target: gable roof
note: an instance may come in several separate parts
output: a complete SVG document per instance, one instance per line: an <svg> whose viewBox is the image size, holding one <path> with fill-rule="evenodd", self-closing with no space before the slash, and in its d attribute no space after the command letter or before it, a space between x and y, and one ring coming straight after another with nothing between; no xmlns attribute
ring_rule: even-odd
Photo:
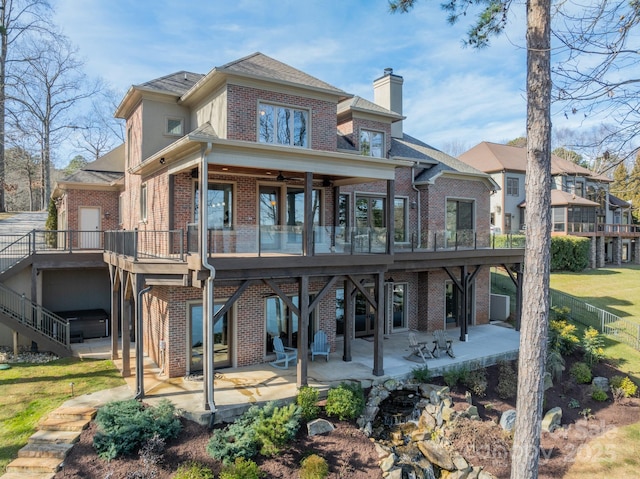
<svg viewBox="0 0 640 479"><path fill-rule="evenodd" d="M353 96L352 98L341 101L338 105L337 110L338 116L346 113L350 111L355 111L373 114L385 117L392 120L392 122L401 120L405 118L404 116L383 107L361 97L357 96Z"/></svg>
<svg viewBox="0 0 640 479"><path fill-rule="evenodd" d="M511 171L525 173L527 160L526 158L527 152L526 148L487 142L482 142L459 156L460 160L478 169L487 173L492 173L504 171ZM551 157L551 175L567 175L584 176L599 181L610 182L610 179L596 173L575 163L552 154Z"/></svg>
<svg viewBox="0 0 640 479"><path fill-rule="evenodd" d="M146 82L135 86L136 88L174 94L177 96L181 96L193 87L204 75L183 70L155 79Z"/></svg>
<svg viewBox="0 0 640 479"><path fill-rule="evenodd" d="M125 143L121 144L94 161L87 164L82 170L98 171L103 172L109 172L124 173L125 157Z"/></svg>
<svg viewBox="0 0 640 479"><path fill-rule="evenodd" d="M220 85L225 79L233 76L242 77L289 86L294 86L335 96L340 100L353 96L330 84L259 52L255 53L214 68L199 80L187 91L181 97L182 102L192 101L202 96L204 91L208 91L207 85Z"/></svg>

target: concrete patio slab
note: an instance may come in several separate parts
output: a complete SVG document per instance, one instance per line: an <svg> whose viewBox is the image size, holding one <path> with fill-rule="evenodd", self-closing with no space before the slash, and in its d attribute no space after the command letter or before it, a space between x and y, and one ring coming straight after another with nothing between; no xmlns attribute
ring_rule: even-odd
<svg viewBox="0 0 640 479"><path fill-rule="evenodd" d="M352 340L352 361L343 362L343 338L337 341L328 362L323 359L308 362L308 384L320 390L322 396L331 387L343 381L359 381L366 387L392 378L400 380L411 375L413 369L424 366L421 360L417 361L412 357L407 331L393 334L383 339L384 357L383 362L384 376L373 376L373 351L374 343L366 339L357 338ZM273 400L290 400L296 396L296 367L292 366L287 370L275 369L267 363L245 367L223 369L216 371L214 383L214 396L216 411L215 422L222 422L231 420L252 405ZM519 345L519 333L508 327L492 324L470 327L467 341L459 342L459 329L448 330L448 335L453 341L454 359L447 356L427 360L427 366L433 375L440 375L447 369L478 364L485 366L494 364L501 359L513 359L517 357ZM170 399L186 417L201 423L208 422L210 413L205 406L202 381L185 378L165 378L161 370L149 358L144 357L144 401L154 405L162 399ZM132 377L126 378L127 386L92 394L93 398L76 398L64 406L98 406L110 400L131 398L135 389L135 361L131 359ZM110 340L96 340L72 345L77 356L107 359L110 355ZM433 342L433 334L414 331L419 341ZM121 367L121 360L115 360L116 366ZM132 355L136 349L132 346Z"/></svg>

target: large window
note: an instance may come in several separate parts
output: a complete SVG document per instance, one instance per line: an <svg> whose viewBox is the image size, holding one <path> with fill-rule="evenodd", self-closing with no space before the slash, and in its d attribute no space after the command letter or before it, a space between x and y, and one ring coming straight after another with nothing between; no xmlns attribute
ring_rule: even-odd
<svg viewBox="0 0 640 479"><path fill-rule="evenodd" d="M408 310L407 293L407 284L403 283L392 283L388 286L392 289L392 330L395 331L407 328L407 314Z"/></svg>
<svg viewBox="0 0 640 479"><path fill-rule="evenodd" d="M187 345L188 349L189 371L191 373L202 371L203 367L204 352L203 343L203 310L202 303L195 303L188 303L188 317L190 325L188 331ZM231 366L231 359L230 342L231 334L229 316L228 312L215 322L213 331L214 337L213 351L214 355L214 368ZM216 313L221 309L222 305L216 304L213 309Z"/></svg>
<svg viewBox="0 0 640 479"><path fill-rule="evenodd" d="M266 317L266 349L267 353L273 352L273 337L280 337L284 345L288 347L297 347L298 333L298 317L279 296L271 296L265 299ZM310 315L309 321L308 340L311 341L313 337L314 312L312 311ZM299 298L297 295L290 297L292 303L299 308ZM309 303L313 300L313 296L309 296Z"/></svg>
<svg viewBox="0 0 640 479"><path fill-rule="evenodd" d="M178 136L182 136L184 131L184 127L183 120L180 118L171 117L166 119L166 129L165 133L169 135Z"/></svg>
<svg viewBox="0 0 640 479"><path fill-rule="evenodd" d="M407 202L406 198L394 198L394 240L397 242L407 242L407 210L406 206Z"/></svg>
<svg viewBox="0 0 640 479"><path fill-rule="evenodd" d="M305 147L308 147L308 111L287 107L260 103L259 108L259 142Z"/></svg>
<svg viewBox="0 0 640 479"><path fill-rule="evenodd" d="M214 230L231 229L233 225L233 185L225 183L208 183L207 204L208 230ZM199 206L200 197L199 192L199 184L196 182L195 192L194 221L198 222Z"/></svg>
<svg viewBox="0 0 640 479"><path fill-rule="evenodd" d="M448 241L454 241L456 245L469 246L473 245L474 223L474 203L470 200L462 200L448 199L446 207L446 228Z"/></svg>
<svg viewBox="0 0 640 479"><path fill-rule="evenodd" d="M385 133L367 130L361 130L360 137L360 150L362 155L376 157L384 157L384 134Z"/></svg>
<svg viewBox="0 0 640 479"><path fill-rule="evenodd" d="M552 207L552 211L553 231L558 232L564 232L566 229L565 223L566 207Z"/></svg>
<svg viewBox="0 0 640 479"><path fill-rule="evenodd" d="M510 178L508 177L506 181L507 181L507 195L512 196L518 196L519 194L519 179L517 178Z"/></svg>

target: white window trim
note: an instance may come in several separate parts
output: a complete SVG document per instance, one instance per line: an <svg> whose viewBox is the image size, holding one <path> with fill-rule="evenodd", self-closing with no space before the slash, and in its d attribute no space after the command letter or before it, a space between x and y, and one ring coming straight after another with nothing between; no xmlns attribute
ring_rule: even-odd
<svg viewBox="0 0 640 479"><path fill-rule="evenodd" d="M382 130L378 130L370 128L365 128L361 127L359 131L358 141L359 153L364 156L367 156L373 158L386 158L386 132ZM361 137L363 132L381 133L382 137L382 153L380 157L375 156L371 155L364 155L362 151Z"/></svg>
<svg viewBox="0 0 640 479"><path fill-rule="evenodd" d="M166 116L164 123L164 135L175 137L180 137L184 136L185 128L185 123L184 118L180 117L172 116ZM180 122L180 133L174 133L169 130L169 122L173 120Z"/></svg>
<svg viewBox="0 0 640 479"><path fill-rule="evenodd" d="M140 187L140 197L139 201L140 211L140 221L146 223L148 218L148 188L147 183L143 183Z"/></svg>

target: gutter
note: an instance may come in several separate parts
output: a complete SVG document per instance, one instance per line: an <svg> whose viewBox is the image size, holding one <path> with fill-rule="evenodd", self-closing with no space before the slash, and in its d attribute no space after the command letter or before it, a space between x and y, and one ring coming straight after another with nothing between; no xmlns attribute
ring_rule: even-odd
<svg viewBox="0 0 640 479"><path fill-rule="evenodd" d="M153 286L149 286L144 288L138 292L137 306L136 329L135 340L136 338L136 391L134 399L138 400L144 398L144 392L143 347L143 331L142 308L142 295L150 291Z"/></svg>
<svg viewBox="0 0 640 479"><path fill-rule="evenodd" d="M208 164L207 157L213 148L212 142L207 142L206 147L202 147L199 183L199 216L198 220L200 236L200 254L202 267L210 272L205 283L205 293L203 297L203 336L205 344L204 381L204 395L205 407L211 411L209 426L211 429L215 422L216 408L214 400L214 357L213 352L214 336L213 332L214 306L214 281L216 272L214 267L208 262L208 210L207 206L208 186Z"/></svg>

